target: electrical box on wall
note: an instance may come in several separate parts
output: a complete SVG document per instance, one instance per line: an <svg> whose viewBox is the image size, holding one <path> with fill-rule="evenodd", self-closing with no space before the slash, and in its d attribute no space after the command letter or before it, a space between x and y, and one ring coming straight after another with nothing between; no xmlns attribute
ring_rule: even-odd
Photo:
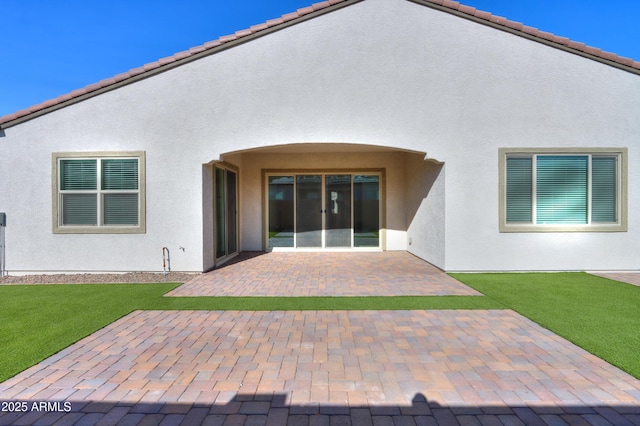
<svg viewBox="0 0 640 426"><path fill-rule="evenodd" d="M2 212L0 212L0 226L5 227L6 227L6 213Z"/></svg>

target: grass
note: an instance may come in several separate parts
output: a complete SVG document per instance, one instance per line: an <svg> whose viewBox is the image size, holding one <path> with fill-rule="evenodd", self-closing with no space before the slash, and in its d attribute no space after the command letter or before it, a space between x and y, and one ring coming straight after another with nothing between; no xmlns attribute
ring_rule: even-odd
<svg viewBox="0 0 640 426"><path fill-rule="evenodd" d="M640 379L640 359L636 356L640 343L640 288L580 273L562 274L454 274L456 278L485 294L485 296L412 296L388 297L161 297L179 284L37 285L0 286L0 382L10 377L135 310L295 310L444 309L512 309L630 373Z"/></svg>
<svg viewBox="0 0 640 426"><path fill-rule="evenodd" d="M451 274L457 279L474 288L494 300L512 309L597 356L622 369L640 379L640 295L640 287L583 273L500 273L498 274Z"/></svg>
<svg viewBox="0 0 640 426"><path fill-rule="evenodd" d="M279 235L281 231L269 231L269 239L274 238L292 238L292 236L290 235L281 236Z"/></svg>

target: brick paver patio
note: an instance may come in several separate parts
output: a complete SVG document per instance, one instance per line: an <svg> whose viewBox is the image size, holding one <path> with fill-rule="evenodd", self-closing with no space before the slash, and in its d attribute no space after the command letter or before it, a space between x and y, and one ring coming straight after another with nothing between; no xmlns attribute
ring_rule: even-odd
<svg viewBox="0 0 640 426"><path fill-rule="evenodd" d="M167 296L344 296L453 295L481 295L479 293L449 276L426 262L405 251L389 251L385 252L274 252L267 253L257 252L243 253L218 269L199 276L167 294Z"/></svg>
<svg viewBox="0 0 640 426"><path fill-rule="evenodd" d="M32 409L26 413L0 413L0 424L248 424L352 424L356 425L411 424L527 424L640 424L640 382L632 377L512 311L289 311L285 312L209 311L136 311L0 385L1 400L27 402L52 401L71 402L71 412Z"/></svg>

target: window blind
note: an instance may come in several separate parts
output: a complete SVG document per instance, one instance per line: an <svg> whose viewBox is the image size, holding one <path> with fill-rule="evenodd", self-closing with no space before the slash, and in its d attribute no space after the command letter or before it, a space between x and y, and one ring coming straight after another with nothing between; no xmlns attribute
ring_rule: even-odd
<svg viewBox="0 0 640 426"><path fill-rule="evenodd" d="M109 193L103 195L103 219L104 225L138 225L138 193L117 194Z"/></svg>
<svg viewBox="0 0 640 426"><path fill-rule="evenodd" d="M617 197L616 182L616 157L604 157L594 156L592 159L592 222L597 223L610 223L617 221L616 212Z"/></svg>
<svg viewBox="0 0 640 426"><path fill-rule="evenodd" d="M507 158L506 195L507 199L506 212L506 218L507 222L522 223L531 223L532 219L532 161L531 157L522 158L518 157Z"/></svg>
<svg viewBox="0 0 640 426"><path fill-rule="evenodd" d="M97 225L97 198L95 193L91 193L87 194L83 193L67 193L62 195L62 225Z"/></svg>
<svg viewBox="0 0 640 426"><path fill-rule="evenodd" d="M588 220L588 156L538 156L536 167L536 223L541 224L586 224Z"/></svg>
<svg viewBox="0 0 640 426"><path fill-rule="evenodd" d="M60 180L61 190L97 190L97 167L95 159L74 159L72 160L60 160L61 172L61 176Z"/></svg>
<svg viewBox="0 0 640 426"><path fill-rule="evenodd" d="M103 190L138 190L138 159L104 159L101 161L102 165L102 181L101 185Z"/></svg>

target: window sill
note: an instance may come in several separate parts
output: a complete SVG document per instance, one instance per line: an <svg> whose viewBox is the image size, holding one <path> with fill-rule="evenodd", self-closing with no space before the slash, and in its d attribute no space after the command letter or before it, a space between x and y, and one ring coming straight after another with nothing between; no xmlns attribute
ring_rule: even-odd
<svg viewBox="0 0 640 426"><path fill-rule="evenodd" d="M591 225L545 225L523 224L500 224L500 233L537 233L554 232L558 233L573 232L627 232L627 228L626 224L613 224Z"/></svg>
<svg viewBox="0 0 640 426"><path fill-rule="evenodd" d="M145 234L146 230L144 226L128 227L109 227L105 226L101 227L87 227L65 226L53 226L53 234Z"/></svg>

